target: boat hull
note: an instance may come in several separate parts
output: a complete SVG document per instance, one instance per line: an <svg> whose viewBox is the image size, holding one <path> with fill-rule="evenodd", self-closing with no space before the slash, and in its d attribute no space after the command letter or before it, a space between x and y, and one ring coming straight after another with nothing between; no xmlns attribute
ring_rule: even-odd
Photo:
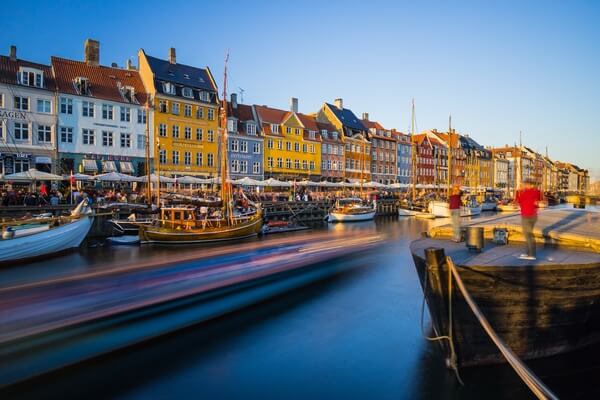
<svg viewBox="0 0 600 400"><path fill-rule="evenodd" d="M376 212L375 210L370 210L372 211L351 214L338 212L333 211L328 214L328 222L355 222L373 220L375 216Z"/></svg>
<svg viewBox="0 0 600 400"><path fill-rule="evenodd" d="M451 214L448 202L438 201L431 201L428 207L430 213L436 217L443 218L450 218ZM460 211L460 216L462 217L473 216L481 214L482 208L481 206L473 207L465 206L461 206Z"/></svg>
<svg viewBox="0 0 600 400"><path fill-rule="evenodd" d="M415 216L419 213L418 211L401 208L398 208L398 215L401 217L406 217Z"/></svg>
<svg viewBox="0 0 600 400"><path fill-rule="evenodd" d="M263 223L262 217L260 214L246 222L241 222L233 226L224 223L221 227L217 226L200 230L180 230L143 225L139 225L139 234L141 243L189 244L200 243L206 243L233 240L250 237L258 235L261 231Z"/></svg>
<svg viewBox="0 0 600 400"><path fill-rule="evenodd" d="M483 202L481 205L481 211L495 211L497 207L497 203L495 202Z"/></svg>
<svg viewBox="0 0 600 400"><path fill-rule="evenodd" d="M596 262L581 264L551 264L530 266L516 263L511 265L472 265L466 266L456 265L466 288L499 336L521 359L528 360L563 354L600 342L600 256ZM505 359L486 334L459 291L455 286L452 291L452 322L448 318L450 303L448 293L448 266L444 263L438 266L427 266L423 251L429 244L415 246L413 242L411 249L415 265L430 313L435 335L447 334L451 322L453 331L453 342L459 366L465 367L489 364L504 363ZM439 341L446 354L450 359L450 350L446 341Z"/></svg>
<svg viewBox="0 0 600 400"><path fill-rule="evenodd" d="M518 205L508 204L504 205L499 205L497 206L497 210L503 212L518 212L520 209Z"/></svg>
<svg viewBox="0 0 600 400"><path fill-rule="evenodd" d="M79 247L87 235L92 225L93 217L87 216L83 217L58 227L46 230L33 234L6 240L0 240L0 263L29 259L56 253L73 248Z"/></svg>

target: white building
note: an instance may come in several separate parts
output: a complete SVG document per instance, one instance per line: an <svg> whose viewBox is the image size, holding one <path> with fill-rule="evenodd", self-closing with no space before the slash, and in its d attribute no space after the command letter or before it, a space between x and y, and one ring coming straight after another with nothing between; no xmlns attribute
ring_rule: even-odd
<svg viewBox="0 0 600 400"><path fill-rule="evenodd" d="M85 62L52 57L52 66L58 90L58 129L57 133L59 154L62 172L67 173L71 171L89 173L119 172L141 176L146 170L146 142L153 143L153 136L151 124L151 110L146 92L138 72L129 65L127 69L99 65L99 42L88 39L85 44Z"/></svg>
<svg viewBox="0 0 600 400"><path fill-rule="evenodd" d="M46 172L56 172L56 131L55 84L50 66L17 59L15 46L11 46L9 57L0 55L0 173L9 174L28 170L33 167Z"/></svg>
<svg viewBox="0 0 600 400"><path fill-rule="evenodd" d="M493 159L494 183L494 188L501 189L507 189L509 185L509 169L510 161L502 158L497 157Z"/></svg>

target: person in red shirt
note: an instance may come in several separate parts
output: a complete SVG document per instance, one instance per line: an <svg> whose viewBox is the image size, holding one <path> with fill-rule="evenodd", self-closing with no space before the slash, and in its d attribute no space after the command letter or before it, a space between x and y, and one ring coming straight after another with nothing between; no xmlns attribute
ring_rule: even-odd
<svg viewBox="0 0 600 400"><path fill-rule="evenodd" d="M460 222L461 195L460 189L457 186L453 186L451 194L449 197L449 208L450 212L453 231L453 239L456 243L461 241Z"/></svg>
<svg viewBox="0 0 600 400"><path fill-rule="evenodd" d="M527 260L536 260L536 246L533 231L535 224L537 221L537 213L538 203L541 199L541 193L538 189L534 187L530 181L526 181L522 189L517 192L516 200L520 206L522 221L522 229L526 242L526 253L521 255L519 258Z"/></svg>

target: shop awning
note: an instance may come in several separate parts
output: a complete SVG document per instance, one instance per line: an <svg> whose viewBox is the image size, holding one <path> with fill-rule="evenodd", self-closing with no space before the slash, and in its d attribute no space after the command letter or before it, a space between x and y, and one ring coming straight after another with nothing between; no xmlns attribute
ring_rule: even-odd
<svg viewBox="0 0 600 400"><path fill-rule="evenodd" d="M50 157L46 156L36 156L35 159L35 163L38 164L52 164L52 161Z"/></svg>
<svg viewBox="0 0 600 400"><path fill-rule="evenodd" d="M125 162L121 161L120 164L120 169L122 173L134 173L134 169L132 163L130 162Z"/></svg>
<svg viewBox="0 0 600 400"><path fill-rule="evenodd" d="M102 164L102 168L103 172L107 173L108 172L117 172L117 170L116 165L114 161L103 161Z"/></svg>
<svg viewBox="0 0 600 400"><path fill-rule="evenodd" d="M98 166L95 160L85 159L83 159L82 162L83 167L84 171L92 171L97 172L98 170Z"/></svg>

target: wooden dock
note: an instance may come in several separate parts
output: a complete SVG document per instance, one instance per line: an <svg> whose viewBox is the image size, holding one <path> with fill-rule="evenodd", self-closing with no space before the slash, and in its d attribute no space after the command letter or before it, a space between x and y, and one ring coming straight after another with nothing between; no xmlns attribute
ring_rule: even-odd
<svg viewBox="0 0 600 400"><path fill-rule="evenodd" d="M543 209L539 213L537 222L534 229L534 235L538 243L580 248L600 252L600 213L585 210L573 209ZM484 228L484 235L486 239L492 239L494 228L506 228L509 233L509 241L524 241L521 225L521 218L519 212L509 214L498 214L488 217L475 218L462 224L463 228L472 226ZM450 224L432 228L429 232L429 236L433 238L452 238L452 228Z"/></svg>

